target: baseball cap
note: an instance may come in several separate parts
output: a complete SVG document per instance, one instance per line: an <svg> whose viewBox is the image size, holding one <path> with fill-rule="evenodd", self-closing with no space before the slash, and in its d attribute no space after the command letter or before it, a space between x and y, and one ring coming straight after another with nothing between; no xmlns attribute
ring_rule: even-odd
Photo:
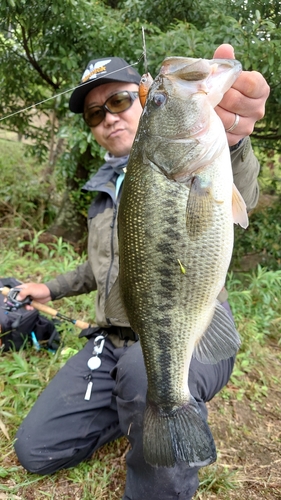
<svg viewBox="0 0 281 500"><path fill-rule="evenodd" d="M74 113L83 113L84 107L84 101L87 94L94 88L106 83L117 82L125 82L139 84L141 78L140 74L123 59L118 57L109 57L92 60L89 62L82 76L80 84L73 92L70 98L69 105L70 110Z"/></svg>

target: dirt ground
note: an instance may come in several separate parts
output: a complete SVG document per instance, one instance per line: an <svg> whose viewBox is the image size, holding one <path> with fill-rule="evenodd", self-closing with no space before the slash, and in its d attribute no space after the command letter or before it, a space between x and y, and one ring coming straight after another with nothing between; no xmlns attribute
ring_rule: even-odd
<svg viewBox="0 0 281 500"><path fill-rule="evenodd" d="M226 493L213 495L209 493L198 497L205 500L215 498L219 500L226 499L236 500L281 499L281 390L279 382L281 374L280 347L271 345L267 365L262 367L262 372L270 382L267 388L267 395L259 398L256 402L254 395L257 385L261 386L261 372L257 371L248 375L249 383L249 390L239 402L235 396L236 388L229 386L230 400L223 400L221 396L216 397L209 405L209 415L210 423L219 454L218 464L227 466L228 470L236 471L233 478L237 488Z"/></svg>

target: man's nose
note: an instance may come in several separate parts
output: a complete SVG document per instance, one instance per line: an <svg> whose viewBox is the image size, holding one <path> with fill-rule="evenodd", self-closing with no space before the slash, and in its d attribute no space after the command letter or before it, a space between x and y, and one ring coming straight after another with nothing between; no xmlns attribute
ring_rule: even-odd
<svg viewBox="0 0 281 500"><path fill-rule="evenodd" d="M104 123L105 125L108 124L110 125L120 120L118 114L113 114L106 110L105 109L106 115L105 113Z"/></svg>

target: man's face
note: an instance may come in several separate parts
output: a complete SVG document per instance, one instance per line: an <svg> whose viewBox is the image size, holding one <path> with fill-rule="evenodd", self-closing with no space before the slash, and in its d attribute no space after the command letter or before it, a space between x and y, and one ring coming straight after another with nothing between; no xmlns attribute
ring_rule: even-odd
<svg viewBox="0 0 281 500"><path fill-rule="evenodd" d="M117 114L112 114L106 111L106 116L100 124L90 130L97 142L113 155L118 157L128 155L130 152L137 130L140 117L142 112L142 108L138 97L129 109ZM126 90L131 91L138 91L138 85L130 83L113 82L111 83L103 84L89 92L86 97L84 103L84 111L94 106L102 106L108 98L117 92Z"/></svg>

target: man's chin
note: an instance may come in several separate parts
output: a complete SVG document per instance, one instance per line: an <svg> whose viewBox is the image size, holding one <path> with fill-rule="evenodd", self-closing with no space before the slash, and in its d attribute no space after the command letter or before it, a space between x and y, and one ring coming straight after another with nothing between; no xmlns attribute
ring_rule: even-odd
<svg viewBox="0 0 281 500"><path fill-rule="evenodd" d="M123 148L122 145L118 144L120 145L116 145L116 147L112 146L113 147L109 148L109 151L113 156L118 157L126 156L130 154L131 147L129 148L124 146Z"/></svg>

